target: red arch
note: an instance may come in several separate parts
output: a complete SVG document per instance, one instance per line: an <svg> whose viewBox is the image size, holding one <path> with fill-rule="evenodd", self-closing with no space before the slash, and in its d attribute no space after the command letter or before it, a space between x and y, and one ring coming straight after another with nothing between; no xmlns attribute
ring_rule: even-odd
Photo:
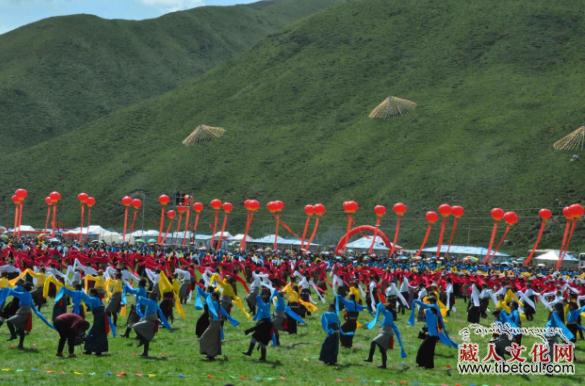
<svg viewBox="0 0 585 386"><path fill-rule="evenodd" d="M361 225L351 229L351 230L342 236L337 245L335 250L335 254L338 255L345 250L345 247L350 238L357 234L361 233L370 232L374 234L374 236L380 236L386 245L391 251L392 245L388 238L386 234L377 227L370 225Z"/></svg>

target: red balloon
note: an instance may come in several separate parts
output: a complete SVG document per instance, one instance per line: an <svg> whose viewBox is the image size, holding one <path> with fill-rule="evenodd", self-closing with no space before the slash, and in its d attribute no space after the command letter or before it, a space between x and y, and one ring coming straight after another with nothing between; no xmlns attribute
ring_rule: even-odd
<svg viewBox="0 0 585 386"><path fill-rule="evenodd" d="M280 211L282 211L284 209L285 205L283 201L277 200L276 202L275 200L277 210Z"/></svg>
<svg viewBox="0 0 585 386"><path fill-rule="evenodd" d="M505 213L503 218L506 223L511 226L517 224L519 220L519 218L517 214L513 211L510 211Z"/></svg>
<svg viewBox="0 0 585 386"><path fill-rule="evenodd" d="M464 208L465 207L456 205L451 207L452 211L452 215L457 218L461 218L464 214Z"/></svg>
<svg viewBox="0 0 585 386"><path fill-rule="evenodd" d="M11 198L14 204L16 205L20 204L21 200L20 198L15 195L17 194L13 194Z"/></svg>
<svg viewBox="0 0 585 386"><path fill-rule="evenodd" d="M252 199L246 199L244 202L244 206L246 210L253 212L255 212L259 210L260 208L260 204L258 200Z"/></svg>
<svg viewBox="0 0 585 386"><path fill-rule="evenodd" d="M502 220L504 216L505 212L500 208L493 208L491 211L491 216L494 221L498 222Z"/></svg>
<svg viewBox="0 0 585 386"><path fill-rule="evenodd" d="M197 213L201 213L202 212L204 208L204 204L200 202L194 202L192 205L193 210Z"/></svg>
<svg viewBox="0 0 585 386"><path fill-rule="evenodd" d="M210 207L215 210L220 210L222 206L222 201L218 199L214 199L210 201Z"/></svg>
<svg viewBox="0 0 585 386"><path fill-rule="evenodd" d="M325 205L321 203L318 203L314 205L315 214L320 217L324 215L326 213L326 209Z"/></svg>
<svg viewBox="0 0 585 386"><path fill-rule="evenodd" d="M86 202L87 206L91 208L92 207L96 204L96 199L92 196L90 196L88 197Z"/></svg>
<svg viewBox="0 0 585 386"><path fill-rule="evenodd" d="M578 218L582 217L585 213L585 210L581 204L575 203L577 204L573 204L569 207L573 216L573 217Z"/></svg>
<svg viewBox="0 0 585 386"><path fill-rule="evenodd" d="M571 208L567 206L563 208L562 212L565 218L567 219L571 219L572 217L572 210L570 209Z"/></svg>
<svg viewBox="0 0 585 386"><path fill-rule="evenodd" d="M429 224L433 224L439 220L439 215L434 211L428 211L425 216L426 220Z"/></svg>
<svg viewBox="0 0 585 386"><path fill-rule="evenodd" d="M170 202L170 198L169 196L165 194L161 194L158 199L160 205L165 206L169 204Z"/></svg>
<svg viewBox="0 0 585 386"><path fill-rule="evenodd" d="M315 214L315 206L310 204L308 204L304 206L304 211L307 216L311 216Z"/></svg>
<svg viewBox="0 0 585 386"><path fill-rule="evenodd" d="M552 211L551 210L546 208L542 208L539 212L539 216L541 219L546 221L551 219L553 215Z"/></svg>
<svg viewBox="0 0 585 386"><path fill-rule="evenodd" d="M402 217L403 216L407 213L408 208L407 205L401 202L399 202L394 204L392 209L396 216Z"/></svg>
<svg viewBox="0 0 585 386"><path fill-rule="evenodd" d="M452 207L448 204L441 204L438 208L438 212L444 217L449 217L452 213Z"/></svg>
<svg viewBox="0 0 585 386"><path fill-rule="evenodd" d="M385 215L387 211L387 209L385 206L381 205L376 205L374 208L374 214L375 212L376 216L381 217Z"/></svg>
<svg viewBox="0 0 585 386"><path fill-rule="evenodd" d="M84 204L86 203L89 196L87 193L82 192L77 195L77 198L80 203Z"/></svg>
<svg viewBox="0 0 585 386"><path fill-rule="evenodd" d="M47 205L49 206L53 204L53 201L48 195L44 200L46 204Z"/></svg>
<svg viewBox="0 0 585 386"><path fill-rule="evenodd" d="M132 200L131 205L134 207L132 208L138 209L142 207L142 200L138 198L136 198Z"/></svg>
<svg viewBox="0 0 585 386"><path fill-rule="evenodd" d="M223 210L226 214L230 214L232 212L233 208L233 204L229 202L224 202L222 206Z"/></svg>
<svg viewBox="0 0 585 386"><path fill-rule="evenodd" d="M55 191L54 191L50 193L49 196L53 202L53 203L57 203L61 198L61 194L59 192Z"/></svg>
<svg viewBox="0 0 585 386"><path fill-rule="evenodd" d="M121 204L126 207L131 205L132 201L132 197L131 197L127 195L121 199Z"/></svg>
<svg viewBox="0 0 585 386"><path fill-rule="evenodd" d="M20 200L24 200L28 196L28 192L26 189L20 188L18 189L16 189L15 194Z"/></svg>
<svg viewBox="0 0 585 386"><path fill-rule="evenodd" d="M182 214L186 212L188 208L189 207L187 207L183 205L178 205L176 209L176 211L180 214Z"/></svg>
<svg viewBox="0 0 585 386"><path fill-rule="evenodd" d="M344 213L349 214L354 214L359 210L359 206L357 202L352 200L350 201L344 201L342 205Z"/></svg>
<svg viewBox="0 0 585 386"><path fill-rule="evenodd" d="M176 216L176 212L174 210L170 210L166 212L167 217L170 219L174 219Z"/></svg>

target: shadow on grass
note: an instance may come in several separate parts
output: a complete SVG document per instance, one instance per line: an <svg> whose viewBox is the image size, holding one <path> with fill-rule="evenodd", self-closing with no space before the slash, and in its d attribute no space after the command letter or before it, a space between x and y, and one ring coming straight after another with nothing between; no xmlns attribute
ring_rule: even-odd
<svg viewBox="0 0 585 386"><path fill-rule="evenodd" d="M22 348L20 349L16 346L11 346L10 348L18 352L27 353L40 353L40 351L36 348L32 347L28 348Z"/></svg>
<svg viewBox="0 0 585 386"><path fill-rule="evenodd" d="M150 356L146 357L142 356L139 356L140 359L152 361L166 361L169 359L165 356L160 357L154 356Z"/></svg>

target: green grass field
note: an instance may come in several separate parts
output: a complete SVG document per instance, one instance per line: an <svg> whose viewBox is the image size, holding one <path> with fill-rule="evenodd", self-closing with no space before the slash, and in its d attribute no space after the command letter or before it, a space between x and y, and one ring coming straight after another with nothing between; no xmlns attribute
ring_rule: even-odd
<svg viewBox="0 0 585 386"><path fill-rule="evenodd" d="M268 348L268 363L258 362L258 352L251 359L242 355L249 341L243 332L251 322L245 322L242 314L234 309L234 316L243 323L237 328L227 327L225 331L224 356L211 363L201 358L194 328L198 313L191 304L187 309L187 321L176 320L172 332L161 330L151 345L151 359L144 359L138 356L141 352L135 341L122 338L110 339L110 354L102 357L84 356L78 346L76 350L78 357L73 359L56 358L57 334L51 331L37 319L33 320L34 327L25 344L30 350L22 352L10 347L12 342L0 342L0 383L35 385L48 384L76 385L83 384L158 384L221 385L231 383L237 385L265 384L322 385L346 384L443 385L562 385L582 384L585 367L582 360L578 362L575 376L538 377L504 376L461 376L456 371L457 351L440 344L436 345L435 370L424 370L416 368L415 357L420 340L416 336L422 324L407 327L408 314L399 318L398 325L405 341L408 358L401 360L397 343L394 351L389 351L388 370L376 369L380 359L378 352L373 364L363 362L371 340L378 330L357 329L353 350L340 349L339 364L335 367L327 366L318 361L320 346L324 337L319 321L320 315L309 317L307 327L300 327L298 335L282 335L280 348ZM459 341L457 331L466 324L463 302L458 298L459 311L449 318L447 325L453 339ZM547 312L539 306L535 321L523 326L543 326ZM577 358L585 358L585 343L579 340L576 353ZM530 347L534 341L524 337L523 344ZM369 321L369 316L362 312L361 321ZM480 356L485 355L485 347L481 346ZM7 333L5 327L2 331L3 340Z"/></svg>

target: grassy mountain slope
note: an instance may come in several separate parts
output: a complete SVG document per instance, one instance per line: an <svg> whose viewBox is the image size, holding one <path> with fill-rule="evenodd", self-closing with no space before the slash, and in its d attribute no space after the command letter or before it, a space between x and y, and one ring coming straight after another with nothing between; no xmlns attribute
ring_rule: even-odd
<svg viewBox="0 0 585 386"><path fill-rule="evenodd" d="M105 20L94 16L78 15L45 19L0 36L0 116L1 150L6 152L40 142L105 115L123 106L169 91L185 80L208 70L214 66L251 47L261 39L294 21L340 1L336 0L281 0L229 7L205 7L169 14L156 19L141 21Z"/></svg>
<svg viewBox="0 0 585 386"><path fill-rule="evenodd" d="M119 197L135 189L145 189L150 197L177 189L194 192L203 202L217 196L238 203L245 197L286 200L285 219L298 228L302 222L301 206L308 202L323 201L330 211L323 223L322 240L335 240L343 226L340 201L354 197L363 206L358 222L373 222L372 205L404 201L412 208L404 223L403 243L415 249L423 236L423 213L444 201L463 204L467 208L458 241L486 242L490 230L489 209L493 206L519 210L521 224L509 234L517 251L524 252L536 232L536 210L544 205L557 211L567 203L581 200L583 162L569 162L569 154L552 151L551 143L582 123L585 110L584 28L583 5L574 2L516 1L412 1L363 0L333 7L267 39L246 54L165 95L124 109L71 133L0 160L20 167L18 175L5 169L0 176L0 186L4 195L19 185L28 186L35 194L36 215L40 217L42 196L56 187L71 196L84 189L97 195L96 222L120 224ZM370 120L367 113L389 94L406 97L419 103L415 113L389 121ZM200 122L227 128L225 137L205 146L186 148L179 142ZM560 222L552 223L545 245L557 246ZM259 217L257 231L269 229L269 215ZM155 202L150 199L148 224L156 222ZM74 222L76 211L70 208L64 215ZM580 228L574 242L583 242Z"/></svg>

